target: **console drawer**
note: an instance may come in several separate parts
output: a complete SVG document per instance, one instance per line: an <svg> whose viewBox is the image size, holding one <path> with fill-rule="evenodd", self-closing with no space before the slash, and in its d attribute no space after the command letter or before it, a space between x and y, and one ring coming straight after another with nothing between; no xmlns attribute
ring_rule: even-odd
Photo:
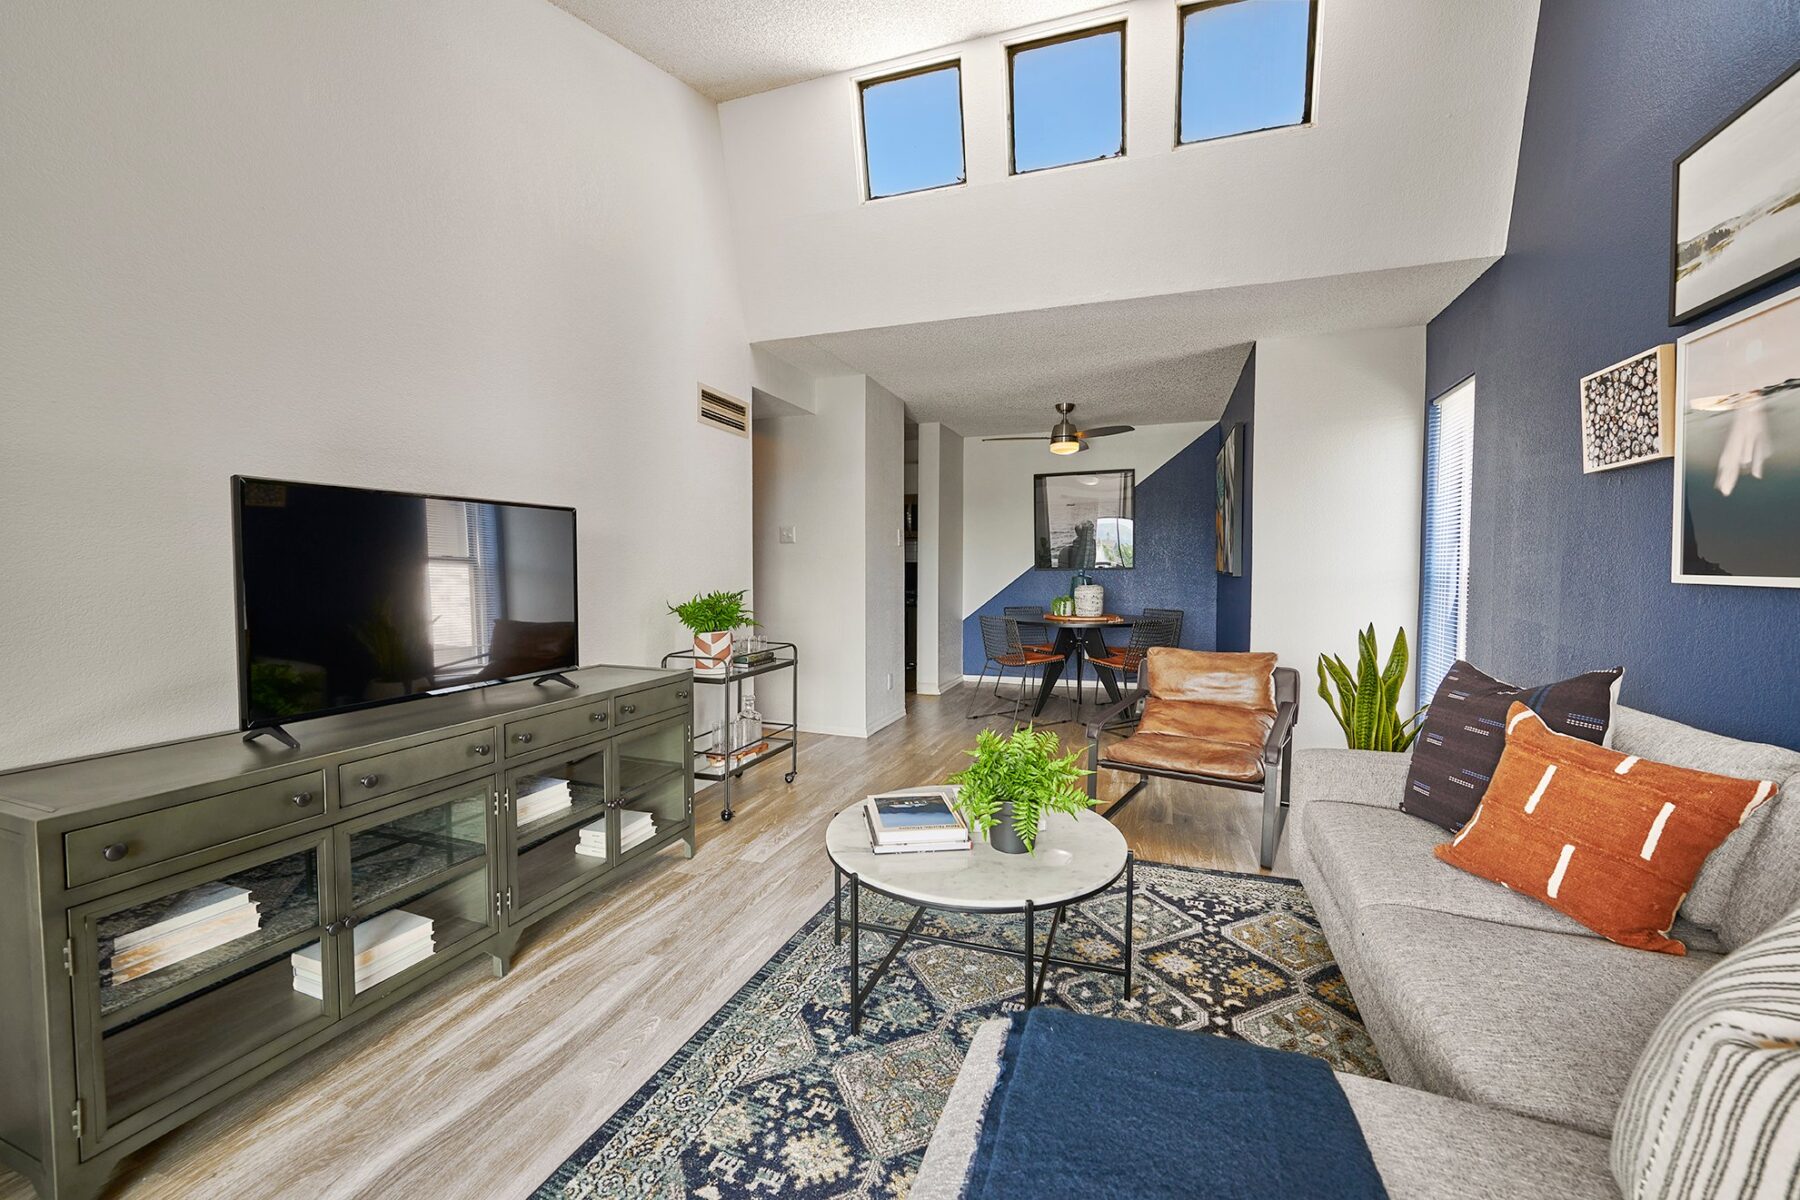
<svg viewBox="0 0 1800 1200"><path fill-rule="evenodd" d="M70 832L64 836L65 870L68 887L80 886L243 837L321 816L325 810L324 773L316 770L271 783L218 795Z"/></svg>
<svg viewBox="0 0 1800 1200"><path fill-rule="evenodd" d="M541 746L552 745L579 737L608 731L612 724L613 701L609 698L546 714L508 722L504 727L505 755L512 756L529 753Z"/></svg>
<svg viewBox="0 0 1800 1200"><path fill-rule="evenodd" d="M353 805L475 768L494 760L494 730L486 729L344 764L338 767L339 796L342 805Z"/></svg>
<svg viewBox="0 0 1800 1200"><path fill-rule="evenodd" d="M615 700L616 724L622 726L672 712L689 709L691 704L692 686L689 681L680 681L621 696Z"/></svg>

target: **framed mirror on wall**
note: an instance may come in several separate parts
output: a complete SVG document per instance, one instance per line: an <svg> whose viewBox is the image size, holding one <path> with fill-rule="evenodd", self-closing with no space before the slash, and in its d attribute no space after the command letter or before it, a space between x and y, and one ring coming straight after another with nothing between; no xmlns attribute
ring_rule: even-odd
<svg viewBox="0 0 1800 1200"><path fill-rule="evenodd" d="M1035 547L1034 560L1036 568L1118 569L1134 566L1134 512L1135 470L1047 473L1034 476Z"/></svg>

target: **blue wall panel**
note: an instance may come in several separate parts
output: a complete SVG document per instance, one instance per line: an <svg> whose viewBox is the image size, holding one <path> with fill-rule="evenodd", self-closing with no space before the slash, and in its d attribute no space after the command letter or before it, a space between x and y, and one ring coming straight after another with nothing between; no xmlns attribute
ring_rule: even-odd
<svg viewBox="0 0 1800 1200"><path fill-rule="evenodd" d="M1576 394L1579 377L1687 331L1667 326L1671 162L1800 57L1800 5L1763 0L1684 0L1680 3L1623 4L1607 0L1558 0L1542 5L1506 256L1428 326L1428 390L1434 397L1471 374L1477 378L1469 649L1476 664L1525 685L1586 669L1624 664L1623 701L1726 734L1800 746L1800 591L1670 583L1672 467L1665 461L1592 475L1582 475ZM1701 325L1800 283L1799 274L1699 319Z"/></svg>
<svg viewBox="0 0 1800 1200"><path fill-rule="evenodd" d="M1215 425L1153 472L1138 479L1135 496L1135 566L1129 569L1094 571L1093 578L1105 587L1108 611L1135 613L1148 606L1184 609L1183 644L1191 648L1212 649L1215 632L1215 569L1213 515L1215 463L1220 435ZM977 613L963 620L964 669L971 675L980 671L984 661L978 615L999 612L1008 605L1034 605L1046 612L1053 598L1067 593L1072 572L1066 569L1045 570L1029 569L991 598ZM1110 640L1123 641L1123 634L1113 634Z"/></svg>

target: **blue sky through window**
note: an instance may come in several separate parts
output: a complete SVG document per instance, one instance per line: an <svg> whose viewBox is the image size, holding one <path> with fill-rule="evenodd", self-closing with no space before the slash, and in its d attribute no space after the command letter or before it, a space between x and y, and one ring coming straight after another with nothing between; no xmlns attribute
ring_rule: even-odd
<svg viewBox="0 0 1800 1200"><path fill-rule="evenodd" d="M878 198L963 182L965 177L959 67L954 65L869 85L861 89L870 198Z"/></svg>
<svg viewBox="0 0 1800 1200"><path fill-rule="evenodd" d="M1012 57L1012 114L1014 171L1021 172L1115 156L1123 153L1123 30L1112 28L1091 35L1017 51Z"/></svg>
<svg viewBox="0 0 1800 1200"><path fill-rule="evenodd" d="M1227 3L1193 9L1184 16L1180 93L1180 140L1185 143L1301 123L1306 117L1309 33L1312 0L1233 0Z"/></svg>

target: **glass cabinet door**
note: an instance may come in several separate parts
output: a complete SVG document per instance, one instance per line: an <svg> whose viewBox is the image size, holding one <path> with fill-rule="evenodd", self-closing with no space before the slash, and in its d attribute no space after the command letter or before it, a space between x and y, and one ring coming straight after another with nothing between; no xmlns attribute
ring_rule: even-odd
<svg viewBox="0 0 1800 1200"><path fill-rule="evenodd" d="M691 817L691 798L688 781L689 744L686 730L681 724L671 723L617 739L618 769L618 789L617 810L621 859L649 852L671 831L687 825Z"/></svg>
<svg viewBox="0 0 1800 1200"><path fill-rule="evenodd" d="M351 936L340 938L339 977L347 982L346 1000L351 1007L392 989L380 985L409 978L442 957L497 929L490 815L496 795L485 780L394 808L343 827L351 909L340 924Z"/></svg>
<svg viewBox="0 0 1800 1200"><path fill-rule="evenodd" d="M511 818L513 857L509 916L519 916L565 890L570 885L610 869L617 855L609 830L608 777L610 750L605 744L577 749L510 771L502 811Z"/></svg>
<svg viewBox="0 0 1800 1200"><path fill-rule="evenodd" d="M318 960L323 930L320 879L326 842L323 836L301 845L292 843L135 889L73 913L78 985L77 1019L82 1028L83 1095L95 1109L89 1129L103 1140L140 1112L146 1122L160 1114L144 1111L220 1070L241 1070L328 1024L336 1016L334 967L309 988L303 976L302 959Z"/></svg>

